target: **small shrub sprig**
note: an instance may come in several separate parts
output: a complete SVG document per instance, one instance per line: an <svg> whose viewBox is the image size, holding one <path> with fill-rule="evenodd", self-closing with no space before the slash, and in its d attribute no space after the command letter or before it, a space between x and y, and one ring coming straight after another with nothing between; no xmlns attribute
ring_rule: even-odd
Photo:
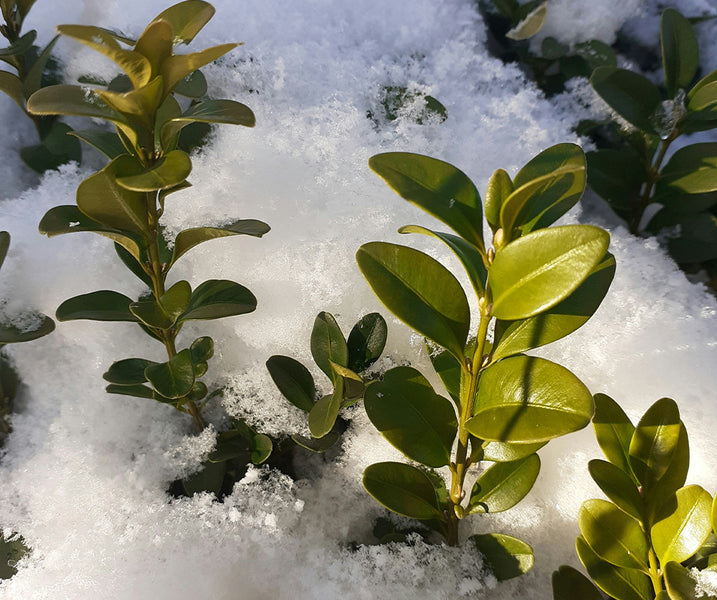
<svg viewBox="0 0 717 600"><path fill-rule="evenodd" d="M248 107L233 100L205 100L183 110L173 95L202 67L233 49L237 44L225 44L185 55L174 55L175 44L190 42L214 14L214 8L206 2L189 0L170 7L153 19L130 50L121 46L127 39L95 26L59 25L58 30L112 59L125 73L132 87L127 91L113 91L73 85L50 86L34 93L27 103L32 114L67 114L103 119L115 124L116 133L80 132L78 136L102 150L111 160L103 169L84 180L77 189L77 205L52 207L39 223L41 232L51 236L67 233L90 231L112 239L120 259L130 271L148 286L148 292L136 300L112 290L102 290L68 299L56 310L59 321L78 319L134 322L166 348L167 362L157 362L141 358L128 358L114 363L105 374L108 392L157 400L190 414L199 429L205 426L200 409L209 397L207 386L201 381L214 351L212 338L205 336L195 339L188 348L178 349L176 341L183 324L191 320L215 319L254 311L257 299L246 287L228 280L208 280L194 288L184 279L167 285L169 271L186 252L205 241L238 234L260 237L270 230L267 224L253 219L242 219L222 227L196 227L179 232L170 251L160 222L168 195L189 187L190 157L176 146L181 129L192 122L219 123L254 126L254 115Z"/></svg>
<svg viewBox="0 0 717 600"><path fill-rule="evenodd" d="M28 112L26 104L27 99L44 85L57 82L55 76L47 69L55 66L51 52L59 36L54 37L42 51L34 43L37 33L34 29L26 33L21 32L23 23L35 0L1 0L0 7L4 21L0 28L0 33L9 41L9 46L0 50L0 59L12 67L16 74L4 70L0 71L0 90L17 103L33 122L40 139L40 144L22 148L20 152L21 157L28 166L38 173L54 169L63 164L73 161L81 162L81 146L78 139L67 134L73 131L68 125L59 121L55 115L34 115Z"/></svg>
<svg viewBox="0 0 717 600"><path fill-rule="evenodd" d="M699 485L684 485L689 467L689 439L676 404L672 399L663 398L652 405L635 427L613 398L598 393L595 397L596 410L593 423L597 440L607 460L590 460L589 473L609 500L593 499L583 503L578 516L581 533L576 542L578 556L597 586L614 600L696 600L696 582L687 569L714 569L717 564L717 502ZM554 599L559 600L599 600L603 597L594 584L577 570L564 566L553 574Z"/></svg>
<svg viewBox="0 0 717 600"><path fill-rule="evenodd" d="M381 381L369 385L363 398L367 414L384 438L421 467L390 461L371 465L364 472L363 485L377 501L395 513L420 520L441 534L450 546L459 543L459 522L470 514L503 511L517 504L531 489L541 466L536 451L550 440L587 426L593 414L593 398L583 383L566 368L545 359L527 356L524 352L562 338L582 326L598 308L614 276L614 258L607 251L610 236L603 230L589 225L550 226L579 200L586 184L584 152L575 144L560 144L543 151L524 166L513 180L500 168L491 178L485 200L485 216L493 232L493 248L486 248L483 238L483 209L477 188L464 173L448 163L425 156L401 152L375 155L368 164L400 195L452 228L455 233L445 233L414 225L403 226L398 232L424 234L439 239L453 251L465 269L480 311L471 338L471 315L463 287L448 269L421 251L388 242L368 242L357 251L357 265L379 299L395 315L435 345L430 357L452 400L438 395L425 377L411 366L390 369ZM523 541L500 534L485 534L469 538L489 559L501 580L525 572L533 563L532 549ZM495 464L482 472L470 491L465 487L468 470L486 461ZM448 467L451 481L448 487L434 469ZM492 326L496 327L492 344L487 337Z"/></svg>
<svg viewBox="0 0 717 600"><path fill-rule="evenodd" d="M590 79L593 88L614 111L633 127L629 131L621 130L615 146L587 153L589 185L608 202L614 211L627 222L633 234L641 233L644 211L655 203L661 207L646 225L647 230L656 233L666 228L678 229L668 245L671 254L678 263L697 263L717 258L717 143L694 143L680 148L667 160L669 147L682 135L714 129L717 125L717 70L692 85L699 66L699 50L697 40L689 20L673 9L665 9L661 19L661 44L664 78L663 91L646 77L629 70L607 66L596 69Z"/></svg>
<svg viewBox="0 0 717 600"><path fill-rule="evenodd" d="M295 406L307 413L311 439L292 434L294 442L314 452L324 452L333 446L341 436L335 425L341 410L361 400L368 382L363 373L378 360L385 346L387 335L387 324L379 313L371 313L364 316L354 325L347 341L333 315L327 312L320 312L316 317L311 336L311 352L315 362L331 381L333 386L332 393L319 397L313 377L305 366L291 357L274 355L267 360L266 365L272 379L285 398Z"/></svg>

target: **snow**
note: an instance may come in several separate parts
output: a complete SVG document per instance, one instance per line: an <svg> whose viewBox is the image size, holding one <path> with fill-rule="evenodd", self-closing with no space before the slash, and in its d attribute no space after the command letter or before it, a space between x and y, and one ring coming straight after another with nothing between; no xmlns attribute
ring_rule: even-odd
<svg viewBox="0 0 717 600"><path fill-rule="evenodd" d="M232 237L199 246L179 261L172 276L196 283L222 277L245 284L259 299L255 314L187 325L180 343L211 334L216 346L206 383L227 386L223 408L269 434L302 433L306 418L280 396L263 364L271 354L286 354L310 366L309 337L315 314L324 309L336 316L345 334L361 315L378 309L390 324L385 363L408 361L429 374L422 341L382 308L356 269L354 254L362 243L376 239L411 244L455 267L455 258L429 240L396 234L401 224L437 224L393 193L366 166L371 154L400 149L429 154L458 165L484 191L491 173L500 166L512 174L540 150L559 142L580 142L570 130L587 109L576 98L587 93L584 82L571 85L573 92L548 102L513 65L504 65L486 53L483 23L471 0L307 0L284 2L277 0L215 1L217 15L189 48L199 49L228 41L245 42L224 60L205 69L212 97L234 98L249 105L258 117L255 129L219 127L208 146L193 157L192 188L169 197L165 221L171 231L238 218L259 218L273 227L264 238ZM196 438L187 417L157 403L105 394L101 375L113 361L132 355L161 360L163 349L129 323L59 322L53 335L8 349L24 384L0 468L0 528L21 533L32 552L20 562L18 575L0 585L3 600L190 599L334 599L551 598L550 573L561 564L579 565L573 548L580 502L600 493L587 474L587 461L600 455L590 429L556 440L540 451L543 467L535 488L519 507L506 513L465 519L463 536L495 530L519 536L535 547L536 565L528 575L499 585L468 547L427 546L416 538L407 545L371 546L373 521L386 513L361 489L361 472L372 462L401 458L372 428L360 406L352 408L341 448L327 457L307 456L296 481L266 468L253 468L221 504L205 494L172 500L166 492L169 482L195 471L216 436L212 427ZM592 391L611 394L635 421L659 397L676 398L691 438L692 464L688 481L717 491L717 458L711 444L716 422L713 397L717 384L717 302L698 284L691 284L655 241L633 238L595 197L588 195L564 222L589 222L609 228L618 268L610 293L594 318L581 331L539 352L573 370ZM76 186L102 162L88 148L83 166L67 166L38 180L24 171L15 148L34 142L34 131L12 101L1 97L0 120L7 126L0 144L0 228L10 231L13 240L0 279L7 310L23 304L49 314L69 296L110 288L135 297L142 286L117 260L108 240L84 232L48 239L37 234L37 223L50 206L73 203ZM40 42L49 40L57 23L101 24L136 36L165 2L69 0L63 3L37 2L26 26L38 28ZM610 43L625 19L657 14L652 2L596 0L570 12L567 0L552 1L545 30L569 43L596 37ZM433 95L447 108L448 120L414 123L408 113L391 122L381 116L381 94L392 85ZM68 81L86 73L109 74L107 61L66 38L55 47L67 65ZM716 68L713 46L702 54L705 68ZM708 3L685 0L678 5L696 11ZM219 406L208 416L221 427Z"/></svg>

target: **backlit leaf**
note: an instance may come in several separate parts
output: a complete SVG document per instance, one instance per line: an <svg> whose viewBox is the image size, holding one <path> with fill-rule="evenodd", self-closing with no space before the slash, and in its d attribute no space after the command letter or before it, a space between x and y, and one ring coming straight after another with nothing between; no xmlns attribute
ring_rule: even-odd
<svg viewBox="0 0 717 600"><path fill-rule="evenodd" d="M156 21L161 19L166 21L171 25L174 35L174 44L183 43L188 44L212 17L215 12L214 7L210 4L201 0L185 0L185 1L177 3L160 13L153 21Z"/></svg>
<svg viewBox="0 0 717 600"><path fill-rule="evenodd" d="M669 97L674 97L679 89L687 89L693 78L699 66L699 49L697 40L689 21L676 10L668 8L663 11L661 19L661 44L662 58L665 80L665 84Z"/></svg>
<svg viewBox="0 0 717 600"><path fill-rule="evenodd" d="M538 33L544 23L547 13L548 3L546 1L541 3L538 7L533 10L522 20L505 34L507 38L515 40L526 40Z"/></svg>
<svg viewBox="0 0 717 600"><path fill-rule="evenodd" d="M273 355L266 362L266 366L272 379L283 396L298 408L306 412L310 412L314 405L316 393L315 383L311 374L301 363L289 357L278 355Z"/></svg>
<svg viewBox="0 0 717 600"><path fill-rule="evenodd" d="M697 583L688 570L677 562L671 561L664 565L663 569L664 575L664 580L669 596L669 600L693 600L697 597ZM699 598L706 600L714 600L715 596L710 594L700 594Z"/></svg>
<svg viewBox="0 0 717 600"><path fill-rule="evenodd" d="M115 92L107 90L97 90L96 93L99 98L128 121L134 130L151 130L153 125L152 118L162 100L162 78L158 76L152 79L144 86L124 92Z"/></svg>
<svg viewBox="0 0 717 600"><path fill-rule="evenodd" d="M243 314L254 311L256 307L256 297L244 286L228 280L211 280L204 281L192 293L189 305L185 312L180 317L179 322L191 320L214 319Z"/></svg>
<svg viewBox="0 0 717 600"><path fill-rule="evenodd" d="M511 179L507 172L502 169L498 169L493 174L489 182L486 193L484 206L485 216L493 232L500 228L500 215L502 206L505 201L513 191L514 187Z"/></svg>
<svg viewBox="0 0 717 600"><path fill-rule="evenodd" d="M593 400L585 385L574 375L562 366L544 359L522 355L507 358L488 367L482 372L472 417L466 424L466 428L474 435L485 440L519 443L537 443L549 440L585 427L593 416Z"/></svg>
<svg viewBox="0 0 717 600"><path fill-rule="evenodd" d="M558 570L553 572L552 578L553 600L603 600L603 596L591 581L584 575L572 567L565 565L561 565Z"/></svg>
<svg viewBox="0 0 717 600"><path fill-rule="evenodd" d="M511 444L502 442L490 441L484 441L481 446L482 458L484 460L494 462L510 462L519 460L527 457L546 445L547 442L542 442L531 444ZM477 438L471 438L472 445Z"/></svg>
<svg viewBox="0 0 717 600"><path fill-rule="evenodd" d="M166 398L175 399L181 398L187 395L191 390L195 380L189 349L184 349L167 362L150 366L145 369L145 375L156 391Z"/></svg>
<svg viewBox="0 0 717 600"><path fill-rule="evenodd" d="M159 74L161 65L168 57L172 55L173 47L173 33L171 25L167 21L161 20L154 20L147 27L136 42L134 50L147 58L150 63L152 72L152 77L155 77Z"/></svg>
<svg viewBox="0 0 717 600"><path fill-rule="evenodd" d="M319 367L333 382L337 381L330 362L343 366L348 366L348 350L346 341L340 328L332 314L322 311L317 316L314 322L311 335L311 353L314 360Z"/></svg>
<svg viewBox="0 0 717 600"><path fill-rule="evenodd" d="M643 502L637 487L633 481L632 477L610 462L595 459L589 462L589 471L593 479L609 499L619 508L629 515L640 521L643 517Z"/></svg>
<svg viewBox="0 0 717 600"><path fill-rule="evenodd" d="M594 398L595 406L595 414L593 420L593 424L597 440L603 452L609 461L626 473L632 473L629 462L629 447L635 428L619 405L611 398L604 394L596 394Z"/></svg>
<svg viewBox="0 0 717 600"><path fill-rule="evenodd" d="M378 313L369 313L361 318L354 326L349 334L347 341L348 355L348 368L357 373L361 372L367 369L377 361L384 349L387 337L387 325L383 317Z"/></svg>
<svg viewBox="0 0 717 600"><path fill-rule="evenodd" d="M514 506L523 499L532 488L540 471L540 460L537 454L532 454L516 461L496 463L481 474L472 489L467 509L468 513L491 513L505 511Z"/></svg>
<svg viewBox="0 0 717 600"><path fill-rule="evenodd" d="M164 95L170 93L179 82L196 70L214 61L233 49L238 45L234 43L229 43L208 48L198 52L181 55L174 55L167 58L161 66L161 74L164 85Z"/></svg>
<svg viewBox="0 0 717 600"><path fill-rule="evenodd" d="M162 189L169 189L182 183L190 173L192 167L190 157L181 150L173 150L165 156L162 160L149 170L139 174L117 178L117 182L126 189L138 192L151 192Z"/></svg>
<svg viewBox="0 0 717 600"><path fill-rule="evenodd" d="M468 539L484 557L497 580L503 581L526 574L532 567L534 563L534 555L532 549L528 544L517 538L503 534L495 533L472 535Z"/></svg>
<svg viewBox="0 0 717 600"><path fill-rule="evenodd" d="M253 219L241 219L224 226L218 227L199 227L187 229L180 232L177 236L175 241L171 264L173 265L181 256L194 247L203 242L223 237L238 235L249 235L255 237L260 237L269 231L270 227L265 223L261 221Z"/></svg>
<svg viewBox="0 0 717 600"><path fill-rule="evenodd" d="M58 308L56 312L57 319L61 321L84 319L102 321L125 321L136 322L137 318L131 313L129 307L132 302L131 298L117 292L108 290L103 290L77 296L64 301Z"/></svg>
<svg viewBox="0 0 717 600"><path fill-rule="evenodd" d="M707 142L688 145L676 151L662 170L662 175L658 189L668 186L689 194L695 194L711 192L717 190L717 143Z"/></svg>
<svg viewBox="0 0 717 600"><path fill-rule="evenodd" d="M343 397L343 380L339 377L334 384L334 389L332 393L324 396L314 403L310 410L308 417L308 424L312 437L317 438L322 438L330 433L335 423L341 408L341 404Z"/></svg>
<svg viewBox="0 0 717 600"><path fill-rule="evenodd" d="M670 459L669 465L666 471L650 489L647 497L648 511L648 519L654 523L655 516L667 507L674 510L675 504L675 493L685 484L689 468L690 456L688 435L684 423L680 422L680 426L677 443Z"/></svg>

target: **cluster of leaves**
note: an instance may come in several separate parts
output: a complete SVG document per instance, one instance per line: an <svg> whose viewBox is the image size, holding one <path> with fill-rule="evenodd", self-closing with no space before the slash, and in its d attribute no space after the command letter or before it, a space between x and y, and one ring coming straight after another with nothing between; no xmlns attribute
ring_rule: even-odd
<svg viewBox="0 0 717 600"><path fill-rule="evenodd" d="M598 587L615 600L691 600L696 598L696 582L689 572L690 568L714 570L717 566L717 537L713 534L717 523L717 502L699 485L684 485L689 467L689 445L687 433L675 402L666 397L651 405L635 427L616 402L606 395L598 394L595 398L596 411L593 422L597 440L607 460L590 460L589 472L609 500L594 499L584 502L579 513L580 536L575 544L579 558ZM588 600L602 600L602 594L583 574L569 567L562 567L553 576L554 596L556 600L571 600L578 597Z"/></svg>
<svg viewBox="0 0 717 600"><path fill-rule="evenodd" d="M385 346L387 335L387 324L379 313L368 313L354 325L347 340L335 319L330 313L322 312L316 316L311 336L311 353L315 362L331 381L333 388L330 394L320 396L311 373L303 364L290 357L279 355L272 356L267 360L266 365L272 379L285 398L308 415L308 425L312 438L293 434L294 442L314 452L323 452L334 446L341 436L336 423L341 410L360 401L368 383L366 372L379 358Z"/></svg>
<svg viewBox="0 0 717 600"><path fill-rule="evenodd" d="M200 0L186 0L167 9L153 19L136 42L102 28L79 25L60 25L57 30L112 59L124 73L128 90L106 90L73 85L48 86L32 94L27 107L34 114L64 114L103 119L115 125L115 132L79 131L74 134L104 152L111 162L81 183L77 190L77 205L58 206L49 210L40 223L40 231L50 236L74 232L93 232L112 239L119 258L149 289L136 301L114 290L102 290L68 299L56 310L59 321L78 319L134 322L165 347L168 360L162 363L140 358L129 358L114 363L105 374L109 392L157 400L190 414L199 428L205 427L200 409L210 396L206 385L200 379L206 372L214 350L211 337L201 336L179 351L175 339L186 321L213 319L253 312L257 300L247 288L229 280L207 280L193 289L188 281L180 280L168 287L166 281L171 269L184 254L199 244L220 237L239 235L261 236L270 229L265 223L251 219L238 220L224 227L196 227L179 232L170 251L160 221L168 195L189 187L190 157L176 146L181 129L192 122L221 123L254 126L254 115L248 107L232 100L205 100L183 110L174 94L194 96L207 86L195 71L233 49L237 44L226 44L183 55L174 54L175 45L190 42L214 14L214 7Z"/></svg>
<svg viewBox="0 0 717 600"><path fill-rule="evenodd" d="M692 85L699 68L699 53L698 44L690 21L673 9L665 9L661 21L661 44L664 85L659 87L637 72L613 67L602 67L595 70L590 79L593 88L630 127L627 131L612 127L619 134L610 146L587 154L589 185L609 203L615 212L627 221L631 232L636 234L642 231L645 211L652 203L660 207L645 226L653 234L669 227L675 234L668 244L671 255L680 264L698 263L717 260L717 143L696 143L681 147L665 162L670 145L682 135L714 129L717 125L717 70Z"/></svg>
<svg viewBox="0 0 717 600"><path fill-rule="evenodd" d="M552 439L587 426L593 414L593 397L581 381L564 366L523 353L561 338L581 327L600 306L614 275L614 259L607 251L610 236L604 230L588 225L549 227L578 201L584 191L586 167L583 151L574 144L559 144L544 151L527 163L513 179L501 168L491 177L485 200L485 216L494 234L492 248L486 248L483 238L483 209L477 188L463 172L441 160L411 153L389 153L373 156L368 163L397 193L449 226L454 233L439 232L415 225L400 227L400 233L421 233L438 239L451 249L465 269L481 314L471 339L471 316L464 288L446 267L422 252L406 246L382 242L368 242L357 251L357 265L380 300L392 313L437 346L430 351L432 363L451 399L438 395L424 375L410 366L389 370L382 381L369 384L363 401L370 420L390 443L421 467L390 461L369 466L364 472L363 485L376 500L393 512L423 521L453 545L459 543L458 522L469 514L504 511L519 502L531 489L541 465L536 451ZM523 541L497 533L470 537L491 562L501 580L522 573L533 565L532 549ZM491 462L466 495L465 478L470 468L486 462ZM449 468L451 480L449 487L434 469ZM491 326L495 327L493 344L486 339Z"/></svg>
<svg viewBox="0 0 717 600"><path fill-rule="evenodd" d="M11 66L17 73L0 70L0 90L8 96L32 119L40 140L39 144L22 148L20 152L21 157L28 166L39 173L54 169L63 164L73 161L79 162L81 158L81 146L78 139L67 135L73 130L54 116L40 116L29 113L26 106L27 99L36 91L45 85L58 82L54 72L56 65L51 55L52 49L58 38L54 38L42 50L34 44L37 34L35 29L23 34L21 30L24 21L35 0L1 0L0 5L4 22L0 27L0 33L8 40L9 46L0 50L0 59Z"/></svg>

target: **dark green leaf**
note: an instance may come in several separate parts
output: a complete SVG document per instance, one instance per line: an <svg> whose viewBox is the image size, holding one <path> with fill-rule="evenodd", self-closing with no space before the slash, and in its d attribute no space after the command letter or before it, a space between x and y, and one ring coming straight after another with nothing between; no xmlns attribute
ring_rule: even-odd
<svg viewBox="0 0 717 600"><path fill-rule="evenodd" d="M190 347L190 356L193 363L195 363L209 360L214 354L214 344L212 338L207 336L203 336L194 340Z"/></svg>
<svg viewBox="0 0 717 600"><path fill-rule="evenodd" d="M181 398L187 395L192 388L195 378L189 349L184 349L167 362L154 365L147 367L145 371L145 376L157 392L166 398L175 399Z"/></svg>
<svg viewBox="0 0 717 600"><path fill-rule="evenodd" d="M486 218L493 232L500 228L500 215L503 204L514 190L514 187L511 179L507 172L502 169L498 169L493 174L489 182L486 193L484 209Z"/></svg>
<svg viewBox="0 0 717 600"><path fill-rule="evenodd" d="M187 76L178 83L174 90L174 93L183 96L195 99L204 97L207 93L207 81L201 71L197 70Z"/></svg>
<svg viewBox="0 0 717 600"><path fill-rule="evenodd" d="M663 11L661 21L661 43L662 57L665 80L665 87L670 98L674 97L680 89L687 89L699 67L699 49L697 40L689 21L676 10L668 8Z"/></svg>
<svg viewBox="0 0 717 600"><path fill-rule="evenodd" d="M73 161L79 163L81 159L81 145L77 139L69 135L72 130L68 125L59 121L54 121L50 130L43 138L39 145L25 147L20 150L21 157L26 164L36 172L41 173L55 169L62 165Z"/></svg>
<svg viewBox="0 0 717 600"><path fill-rule="evenodd" d="M173 265L182 255L192 248L206 241L223 237L238 235L249 235L255 237L260 237L269 231L270 227L265 223L261 221L252 219L241 219L221 227L201 227L193 228L181 231L176 237L171 264Z"/></svg>
<svg viewBox="0 0 717 600"><path fill-rule="evenodd" d="M507 358L488 367L482 372L472 417L465 425L470 433L485 440L519 443L539 443L581 429L589 423L593 413L593 400L585 385L567 369L544 359L522 355Z"/></svg>
<svg viewBox="0 0 717 600"><path fill-rule="evenodd" d="M206 100L193 105L182 114L167 121L161 128L161 138L163 147L168 146L169 142L188 124L197 122L204 123L232 124L253 127L255 123L255 117L252 111L244 104L231 100L221 99L223 100Z"/></svg>
<svg viewBox="0 0 717 600"><path fill-rule="evenodd" d="M656 134L652 121L652 117L661 100L659 91L653 83L642 75L628 70L611 67L600 67L593 71L590 81L595 90L620 116L639 129L652 134Z"/></svg>
<svg viewBox="0 0 717 600"><path fill-rule="evenodd" d="M532 549L528 544L516 538L504 534L493 533L470 536L468 539L484 557L493 573L498 581L503 581L526 574L532 567L534 563L534 557Z"/></svg>
<svg viewBox="0 0 717 600"><path fill-rule="evenodd" d="M313 452L322 453L334 446L340 438L339 434L333 431L320 438L307 438L303 436L296 435L292 435L291 438L295 443L304 448Z"/></svg>
<svg viewBox="0 0 717 600"><path fill-rule="evenodd" d="M558 570L553 572L552 578L553 600L603 600L603 596L600 592L590 580L577 570L567 565L561 565Z"/></svg>
<svg viewBox="0 0 717 600"><path fill-rule="evenodd" d="M568 225L535 231L516 240L497 252L491 268L491 284L493 291L493 315L498 319L515 320L528 318L551 308L566 298L579 287L604 258L609 242L609 233L599 228L588 225Z"/></svg>
<svg viewBox="0 0 717 600"><path fill-rule="evenodd" d="M129 307L132 302L130 298L118 292L107 290L103 290L73 297L63 302L56 311L56 316L59 321L63 321L83 319L102 321L124 321L137 322L137 318L132 313Z"/></svg>
<svg viewBox="0 0 717 600"><path fill-rule="evenodd" d="M383 506L396 513L408 517L423 520L444 520L432 482L426 474L420 470L407 464L392 462L384 462L371 465L365 469L363 477L363 484L368 493Z"/></svg>
<svg viewBox="0 0 717 600"><path fill-rule="evenodd" d="M208 461L202 464L202 470L181 481L185 494L192 496L197 493L206 492L210 492L217 496L220 494L224 479L227 467L226 462L220 462L216 463Z"/></svg>
<svg viewBox="0 0 717 600"><path fill-rule="evenodd" d="M586 153L587 164L588 182L594 191L610 203L613 208L621 216L627 220L631 217L633 204L639 195L641 187L646 178L645 168L637 152L630 147L621 149L602 149Z"/></svg>
<svg viewBox="0 0 717 600"><path fill-rule="evenodd" d="M17 571L15 567L16 563L30 550L24 545L22 537L14 537L7 539L0 533L0 580L9 579L15 575Z"/></svg>
<svg viewBox="0 0 717 600"><path fill-rule="evenodd" d="M579 43L575 45L575 53L586 61L591 71L602 66L613 67L617 66L617 58L615 53L611 46L599 40L590 40L588 41Z"/></svg>
<svg viewBox="0 0 717 600"><path fill-rule="evenodd" d="M468 514L477 513L491 513L504 511L510 509L523 499L533 487L540 470L540 460L537 454L532 454L524 458L515 461L497 463L484 471L475 483L472 489L467 510Z"/></svg>
<svg viewBox="0 0 717 600"><path fill-rule="evenodd" d="M141 384L131 385L123 385L111 384L105 387L107 393L137 397L148 399L154 399L153 390L146 386Z"/></svg>
<svg viewBox="0 0 717 600"><path fill-rule="evenodd" d="M150 289L154 286L151 278L147 273L139 262L121 245L115 242L114 245L115 250L118 256L129 270L134 274Z"/></svg>
<svg viewBox="0 0 717 600"><path fill-rule="evenodd" d="M557 41L554 37L548 36L541 41L540 55L547 60L556 60L566 55L569 51L570 47Z"/></svg>
<svg viewBox="0 0 717 600"><path fill-rule="evenodd" d="M461 285L447 269L426 254L408 247L380 242L372 242L361 246L356 256L360 270L384 305L400 319L420 333L450 351L459 361L463 362L463 350L470 322L470 310Z"/></svg>
<svg viewBox="0 0 717 600"><path fill-rule="evenodd" d="M635 428L620 406L611 398L603 393L594 395L595 411L593 424L597 440L603 452L609 461L626 473L632 473L629 462L629 447Z"/></svg>
<svg viewBox="0 0 717 600"><path fill-rule="evenodd" d="M342 332L334 317L330 313L321 311L316 317L311 334L311 353L314 360L319 367L332 381L336 382L336 377L331 365L332 361L341 366L348 366L348 348Z"/></svg>
<svg viewBox="0 0 717 600"><path fill-rule="evenodd" d="M23 94L25 98L29 98L33 93L42 87L42 77L51 55L52 49L60 36L55 36L45 47L34 62L25 76L23 82Z"/></svg>
<svg viewBox="0 0 717 600"><path fill-rule="evenodd" d="M589 471L593 479L610 500L619 508L629 515L640 521L643 517L643 502L637 487L631 476L623 471L618 467L609 462L595 459L589 462Z"/></svg>
<svg viewBox="0 0 717 600"><path fill-rule="evenodd" d="M113 132L90 130L83 130L81 131L74 131L68 132L68 135L72 135L94 147L111 159L113 159L120 155L125 153L126 151L122 143L117 134Z"/></svg>
<svg viewBox="0 0 717 600"><path fill-rule="evenodd" d="M12 325L0 323L0 344L19 343L31 341L49 334L55 329L55 323L51 318L45 315L39 314L36 317L38 322L34 322L31 329L20 329Z"/></svg>
<svg viewBox="0 0 717 600"><path fill-rule="evenodd" d="M658 191L663 191L664 187L668 186L689 194L695 194L711 192L717 190L717 143L713 142L691 144L679 149L670 159L663 169L661 179L659 180Z"/></svg>
<svg viewBox="0 0 717 600"><path fill-rule="evenodd" d="M37 31L31 30L13 42L6 48L0 49L0 57L11 57L24 55L32 46L37 36Z"/></svg>
<svg viewBox="0 0 717 600"><path fill-rule="evenodd" d="M310 412L314 405L316 393L315 383L311 374L301 363L289 357L278 355L273 355L266 362L266 366L272 379L284 397L298 408L306 412Z"/></svg>
<svg viewBox="0 0 717 600"><path fill-rule="evenodd" d="M384 349L387 337L387 325L383 317L378 313L370 313L365 315L354 325L347 339L348 357L348 366L352 371L359 373L367 369L377 361Z"/></svg>
<svg viewBox="0 0 717 600"><path fill-rule="evenodd" d="M110 383L123 386L142 384L148 381L144 373L146 368L159 363L145 359L137 358L130 358L114 362L108 370L103 374L103 378Z"/></svg>
<svg viewBox="0 0 717 600"><path fill-rule="evenodd" d="M707 212L694 215L689 215L680 219L681 233L680 237L669 240L668 245L670 253L674 260L680 263L691 263L708 261L717 258L717 217Z"/></svg>
<svg viewBox="0 0 717 600"><path fill-rule="evenodd" d="M6 231L0 231L0 268L2 265L6 257L9 246L10 240L10 234Z"/></svg>
<svg viewBox="0 0 717 600"><path fill-rule="evenodd" d="M435 370L455 404L459 407L460 401L461 364L447 351L439 349L426 344L429 357Z"/></svg>
<svg viewBox="0 0 717 600"><path fill-rule="evenodd" d="M333 428L341 408L341 404L343 397L343 379L339 378L334 382L334 389L332 393L321 398L315 403L310 410L308 417L308 424L311 435L315 438L322 438L331 432Z"/></svg>
<svg viewBox="0 0 717 600"><path fill-rule="evenodd" d="M430 384L417 370L409 367L398 367L386 372L383 381L373 383L367 388L364 400L365 409L372 423L391 444L411 459L431 467L440 467L449 464L453 445L457 431L457 422L454 410L450 402L435 393Z"/></svg>
<svg viewBox="0 0 717 600"><path fill-rule="evenodd" d="M157 190L172 188L182 183L191 171L191 161L188 155L181 150L172 150L162 160L149 170L136 175L117 177L117 183L126 189L137 192L153 192Z"/></svg>
<svg viewBox="0 0 717 600"><path fill-rule="evenodd" d="M4 70L0 70L0 91L9 96L24 112L26 109L26 101L23 92L23 87L22 80L14 74Z"/></svg>
<svg viewBox="0 0 717 600"><path fill-rule="evenodd" d="M448 163L422 155L400 152L391 152L373 156L369 161L369 167L380 176L401 196L442 221L483 253L484 245L482 234L482 208L479 194L471 180L461 171Z"/></svg>
<svg viewBox="0 0 717 600"><path fill-rule="evenodd" d="M188 309L179 317L179 322L191 320L214 319L243 314L251 312L256 309L256 298L247 288L229 280L208 280L199 285L192 293Z"/></svg>

